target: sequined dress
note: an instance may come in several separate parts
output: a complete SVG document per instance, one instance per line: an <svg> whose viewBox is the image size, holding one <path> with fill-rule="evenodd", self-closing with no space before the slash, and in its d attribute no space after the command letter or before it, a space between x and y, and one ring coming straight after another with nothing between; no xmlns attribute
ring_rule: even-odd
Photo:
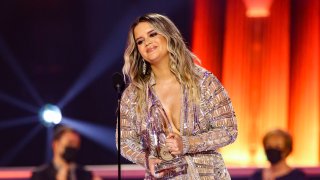
<svg viewBox="0 0 320 180"><path fill-rule="evenodd" d="M221 155L217 150L235 141L238 132L235 114L229 96L219 81L213 74L201 67L196 66L195 71L200 78L199 82L200 92L200 103L196 104L191 101L186 90L183 90L182 104L180 122L180 134L184 140L184 146L187 146L186 150L181 157L186 164L184 170L178 173L170 173L163 179L204 180L226 180L231 179ZM137 92L134 86L130 85L127 87L122 96L120 108L121 144L121 152L122 156L134 163L138 164L146 168L145 179L155 179L149 172L147 166L148 158L151 156L159 157L156 150L157 146L155 139L159 139L158 135L162 128L163 109L159 100L152 89L155 84L154 76L151 76L146 92L147 96L147 109L138 115L137 110Z"/></svg>

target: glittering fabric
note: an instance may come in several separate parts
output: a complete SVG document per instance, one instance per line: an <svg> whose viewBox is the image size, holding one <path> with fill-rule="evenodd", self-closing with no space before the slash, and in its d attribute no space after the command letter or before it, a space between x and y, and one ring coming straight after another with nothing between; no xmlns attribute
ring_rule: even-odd
<svg viewBox="0 0 320 180"><path fill-rule="evenodd" d="M237 124L235 114L229 96L219 81L213 74L198 66L197 65L196 70L197 75L202 78L199 82L200 92L200 103L196 104L191 102L186 90L183 90L182 107L180 121L180 134L184 140L184 145L187 141L188 148L184 148L184 154L179 158L183 158L187 164L187 170L163 179L190 179L194 180L198 179L205 180L226 180L231 179L225 165L222 156L216 150L234 142L237 136ZM121 155L134 163L147 167L145 179L155 179L148 171L147 159L151 156L158 157L157 150L159 146L159 132L164 132L169 128L164 126L166 116L161 104L155 95L152 86L156 83L152 77L146 90L147 98L147 107L142 113L138 114L136 110L137 104L137 91L131 84L127 87L122 96L120 109L121 113L120 121L121 131Z"/></svg>

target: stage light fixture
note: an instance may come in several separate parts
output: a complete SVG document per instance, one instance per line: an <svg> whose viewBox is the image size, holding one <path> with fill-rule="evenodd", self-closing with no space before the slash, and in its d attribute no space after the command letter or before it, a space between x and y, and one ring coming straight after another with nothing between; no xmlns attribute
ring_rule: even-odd
<svg viewBox="0 0 320 180"><path fill-rule="evenodd" d="M59 107L51 104L46 104L46 105L42 107L39 113L40 119L40 120L44 125L48 127L51 126L55 125L60 123L62 119L62 115L61 111Z"/></svg>

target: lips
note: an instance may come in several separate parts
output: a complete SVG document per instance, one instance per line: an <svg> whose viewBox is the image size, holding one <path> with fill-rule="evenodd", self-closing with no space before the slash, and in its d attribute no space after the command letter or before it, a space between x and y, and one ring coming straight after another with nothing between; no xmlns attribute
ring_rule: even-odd
<svg viewBox="0 0 320 180"><path fill-rule="evenodd" d="M157 47L156 46L152 46L152 47L147 48L146 52L149 53L153 52Z"/></svg>

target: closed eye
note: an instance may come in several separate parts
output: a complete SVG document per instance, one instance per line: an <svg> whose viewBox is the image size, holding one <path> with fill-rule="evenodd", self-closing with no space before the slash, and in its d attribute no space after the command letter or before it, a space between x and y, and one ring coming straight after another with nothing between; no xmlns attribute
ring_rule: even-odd
<svg viewBox="0 0 320 180"><path fill-rule="evenodd" d="M143 42L143 40L140 40L136 41L137 46L138 45L141 45Z"/></svg>
<svg viewBox="0 0 320 180"><path fill-rule="evenodd" d="M153 37L154 37L158 35L158 33L157 32L153 32L148 36Z"/></svg>
<svg viewBox="0 0 320 180"><path fill-rule="evenodd" d="M149 33L149 37L152 38L157 36L158 34L159 33L153 30L150 32ZM136 44L138 45L142 45L144 41L144 38L139 38L136 40Z"/></svg>

